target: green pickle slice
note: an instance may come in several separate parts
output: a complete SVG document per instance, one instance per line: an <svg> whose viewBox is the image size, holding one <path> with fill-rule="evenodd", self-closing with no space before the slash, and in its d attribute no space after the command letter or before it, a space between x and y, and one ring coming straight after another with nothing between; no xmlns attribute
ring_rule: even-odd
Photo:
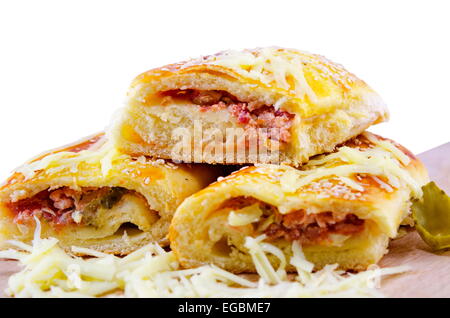
<svg viewBox="0 0 450 318"><path fill-rule="evenodd" d="M416 226L415 224L416 229L424 241L434 250L440 250L450 248L450 197L433 182L431 182L422 187L423 193L423 198L415 201L412 205L412 213Z"/></svg>

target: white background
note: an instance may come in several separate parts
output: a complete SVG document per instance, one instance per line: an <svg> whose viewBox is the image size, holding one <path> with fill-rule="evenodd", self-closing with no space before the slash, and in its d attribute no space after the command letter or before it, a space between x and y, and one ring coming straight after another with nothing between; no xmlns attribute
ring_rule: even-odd
<svg viewBox="0 0 450 318"><path fill-rule="evenodd" d="M30 157L47 149L62 145L103 129L107 125L114 110L122 106L128 85L136 75L153 67L227 49L236 49L275 45L296 48L322 54L340 63L368 83L383 96L391 111L391 122L370 129L396 140L417 153L450 141L449 93L450 57L450 1L285 1L280 0L266 1L94 1L0 1L0 7L0 177L6 177L9 171Z"/></svg>

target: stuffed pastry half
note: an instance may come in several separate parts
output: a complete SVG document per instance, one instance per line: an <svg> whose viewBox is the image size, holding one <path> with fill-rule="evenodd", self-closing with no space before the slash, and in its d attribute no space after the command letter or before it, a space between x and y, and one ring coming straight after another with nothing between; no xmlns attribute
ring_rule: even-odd
<svg viewBox="0 0 450 318"><path fill-rule="evenodd" d="M177 207L185 198L206 186L217 177L213 169L200 165L178 165L162 160L150 160L144 157L133 158L117 152L101 133L65 148L49 152L17 169L14 173L0 189L0 248L8 247L7 240L12 239L23 241L31 241L37 221L42 225L42 237L57 237L63 247L68 248L72 245L90 248L100 251L117 254L126 254L150 242L168 243L166 238L170 221Z"/></svg>
<svg viewBox="0 0 450 318"><path fill-rule="evenodd" d="M138 76L131 85L127 105L115 124L114 137L118 147L124 152L136 155L141 154L187 162L226 163L230 164L255 163L284 163L296 166L314 155L332 151L335 146L361 133L369 126L387 120L388 112L381 98L365 83L339 65L321 56L290 49L269 47L242 51L228 51L151 70Z"/></svg>
<svg viewBox="0 0 450 318"><path fill-rule="evenodd" d="M315 264L316 268L336 263L344 270L362 270L375 263L386 253L389 239L395 237L402 222L407 223L411 199L421 197L421 187L428 179L426 170L420 161L407 150L394 142L369 133L364 133L340 146L332 153L317 156L299 169L286 166L262 165L247 167L209 186L185 200L176 211L169 233L170 244L184 267L193 267L210 262L233 272L251 272L255 270L251 256L251 250L245 246L246 237L259 238L280 248L288 259L291 255L291 247L294 241L300 244L307 260ZM279 258L268 258L276 266Z"/></svg>

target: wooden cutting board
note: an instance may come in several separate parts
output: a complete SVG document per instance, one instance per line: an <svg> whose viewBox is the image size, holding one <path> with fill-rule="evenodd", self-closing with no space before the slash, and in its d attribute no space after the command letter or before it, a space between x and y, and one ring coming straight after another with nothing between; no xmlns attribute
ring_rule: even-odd
<svg viewBox="0 0 450 318"><path fill-rule="evenodd" d="M393 297L450 297L450 251L437 254L432 252L420 238L416 232L412 232L400 238L392 241L390 245L390 252L379 262L381 267L405 265L410 265L411 271L407 273L390 277L383 279L381 286L381 290L386 296ZM428 169L431 179L435 181L438 185L448 193L450 193L450 159L450 142L441 146L428 151L419 155L419 158L424 162ZM0 261L0 298L5 297L4 290L7 285L7 281L9 276L19 270L17 263L13 261Z"/></svg>
<svg viewBox="0 0 450 318"><path fill-rule="evenodd" d="M409 265L412 269L408 273L387 278L382 282L382 291L386 296L395 297L450 297L450 251L437 253L433 253L429 247L424 243L415 231L401 238L392 241L389 248L389 252L381 261L379 265L382 267L402 265ZM425 164L429 172L430 178L436 182L443 190L450 194L450 142L421 154L418 156Z"/></svg>

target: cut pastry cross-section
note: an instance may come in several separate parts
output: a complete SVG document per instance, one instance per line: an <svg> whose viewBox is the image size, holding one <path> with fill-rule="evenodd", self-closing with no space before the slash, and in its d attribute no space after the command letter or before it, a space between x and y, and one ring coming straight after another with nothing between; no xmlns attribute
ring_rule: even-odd
<svg viewBox="0 0 450 318"><path fill-rule="evenodd" d="M330 153L317 156L298 169L287 166L259 165L245 168L211 185L186 199L177 210L169 231L171 247L186 268L212 263L234 272L250 272L255 270L249 249L245 245L245 237L264 237L262 242L270 243L281 249L287 258L291 257L292 242L300 243L307 259L317 268L336 263L344 270L362 270L375 263L386 253L389 240L397 235L399 226L410 222L409 214L411 199L422 197L421 188L428 180L427 172L422 163L406 149L390 140L366 132L340 146ZM272 255L271 261L275 267L280 258Z"/></svg>
<svg viewBox="0 0 450 318"><path fill-rule="evenodd" d="M120 153L100 134L69 146L46 153L19 168L0 189L0 247L7 247L9 239L28 241L32 240L37 218L42 223L42 237L57 237L64 248L75 245L115 254L126 254L150 242L167 243L168 227L174 212L183 199L206 186L217 177L218 169L199 165L174 164L163 160L151 160L143 156L135 158Z"/></svg>
<svg viewBox="0 0 450 318"><path fill-rule="evenodd" d="M225 51L218 54L158 68L142 74L135 79L129 91L128 103L114 125L113 136L118 148L127 153L191 162L240 164L245 163L284 163L296 166L308 160L311 156L330 151L337 145L361 133L371 125L387 120L388 116L387 110L381 98L365 83L339 65L321 56L291 49L269 47L242 51Z"/></svg>

